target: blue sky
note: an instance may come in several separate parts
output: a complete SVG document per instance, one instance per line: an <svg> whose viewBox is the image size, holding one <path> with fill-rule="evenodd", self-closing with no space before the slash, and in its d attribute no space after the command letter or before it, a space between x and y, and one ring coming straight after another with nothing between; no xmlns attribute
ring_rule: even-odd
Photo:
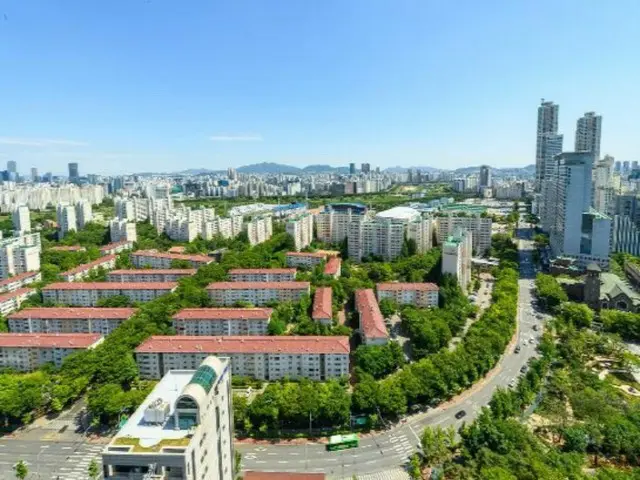
<svg viewBox="0 0 640 480"><path fill-rule="evenodd" d="M81 173L118 173L140 171L174 171L192 167L220 168L269 161L298 165L325 163L335 165L367 161L379 166L420 165L448 168L483 163L499 166L527 165L534 162L536 109L541 97L560 103L560 131L565 134L565 150L572 150L576 118L593 109L603 115L602 151L622 160L640 160L640 94L640 28L640 3L636 0L485 1L371 0L187 0L7 0L0 5L0 163L15 159L23 173L33 166L42 171L64 172L68 161L80 161Z"/></svg>

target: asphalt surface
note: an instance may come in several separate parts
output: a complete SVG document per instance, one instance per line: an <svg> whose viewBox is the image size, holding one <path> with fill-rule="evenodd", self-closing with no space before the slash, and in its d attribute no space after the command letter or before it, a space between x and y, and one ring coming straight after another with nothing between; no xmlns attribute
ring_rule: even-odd
<svg viewBox="0 0 640 480"><path fill-rule="evenodd" d="M472 421L483 406L487 405L498 386L507 387L521 375L520 370L536 352L537 338L542 332L542 322L533 306L533 293L535 273L531 256L533 247L531 228L521 228L518 232L518 247L520 251L520 269L517 343L520 347L520 353L514 353L514 345L510 345L492 373L484 380L448 403L424 413L409 417L405 422L373 436L362 436L358 448L334 452L327 451L325 446L318 444L296 445L237 445L237 450L243 454L242 465L244 470L292 472L323 472L331 477L349 478L353 475L361 475L379 472L378 479L395 478L398 468L406 465L408 458L417 451L421 432L425 426L446 426L452 425L457 429L462 423ZM463 409L467 415L458 421L454 415ZM538 331L534 330L534 325L538 325ZM536 343L528 342L532 337Z"/></svg>

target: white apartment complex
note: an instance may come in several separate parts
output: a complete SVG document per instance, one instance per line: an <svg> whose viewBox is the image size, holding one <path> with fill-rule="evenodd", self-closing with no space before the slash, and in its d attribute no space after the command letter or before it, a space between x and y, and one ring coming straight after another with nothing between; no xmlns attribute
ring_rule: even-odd
<svg viewBox="0 0 640 480"><path fill-rule="evenodd" d="M86 224L92 221L93 218L92 207L91 203L87 200L81 199L75 205L77 225L78 230L84 229Z"/></svg>
<svg viewBox="0 0 640 480"><path fill-rule="evenodd" d="M263 306L271 302L294 302L298 301L305 295L310 295L310 282L297 282L215 282L208 285L207 289L209 297L213 304L223 306L232 306L240 302L245 302L257 306Z"/></svg>
<svg viewBox="0 0 640 480"><path fill-rule="evenodd" d="M115 268L116 260L116 255L108 255L99 258L89 263L80 265L72 269L60 274L60 276L64 282L74 282L86 278L92 273L100 269L109 270Z"/></svg>
<svg viewBox="0 0 640 480"><path fill-rule="evenodd" d="M436 226L438 243L441 245L458 230L465 230L472 233L473 248L477 255L483 255L491 248L492 218L485 218L480 215L464 216L457 216L453 213L448 215L436 217Z"/></svg>
<svg viewBox="0 0 640 480"><path fill-rule="evenodd" d="M136 309L132 308L27 308L11 314L7 317L9 331L15 333L93 333L105 336L109 334L116 328L135 314Z"/></svg>
<svg viewBox="0 0 640 480"><path fill-rule="evenodd" d="M19 185L14 185L9 189L0 189L0 211L5 212L12 212L18 205L25 205L31 210L44 210L50 205L56 205L60 203L74 204L81 199L86 199L92 204L100 204L103 200L105 196L105 188L101 185L85 185L81 187L70 184L56 186L44 183L39 184Z"/></svg>
<svg viewBox="0 0 640 480"><path fill-rule="evenodd" d="M378 283L376 286L377 296L377 300L390 299L401 305L414 305L421 308L438 307L439 287L432 283Z"/></svg>
<svg viewBox="0 0 640 480"><path fill-rule="evenodd" d="M43 300L59 304L86 307L95 307L100 299L116 296L127 296L131 302L147 302L174 291L178 284L172 282L162 283L126 283L104 282L78 282L64 283L60 282L48 285L42 289Z"/></svg>
<svg viewBox="0 0 640 480"><path fill-rule="evenodd" d="M246 227L247 235L250 245L254 246L271 238L273 232L272 219L271 215L261 215L257 216L254 216L250 221L246 223Z"/></svg>
<svg viewBox="0 0 640 480"><path fill-rule="evenodd" d="M42 277L41 272L37 271L33 272L25 272L5 279L0 281L0 293L9 292L15 291L28 285L37 282L41 281Z"/></svg>
<svg viewBox="0 0 640 480"><path fill-rule="evenodd" d="M12 214L12 220L15 232L19 235L30 232L31 228L30 217L30 212L28 207L24 205L21 205L16 207Z"/></svg>
<svg viewBox="0 0 640 480"><path fill-rule="evenodd" d="M208 256L200 255L179 254L164 252L159 252L155 250L139 250L132 253L131 258L132 262L136 268L168 269L171 268L173 260L185 260L191 263L192 267L196 269L210 263L214 260Z"/></svg>
<svg viewBox="0 0 640 480"><path fill-rule="evenodd" d="M466 292L471 279L472 240L472 233L465 230L457 230L453 235L447 238L442 247L442 265L441 270L443 274L451 274L455 276L463 292Z"/></svg>
<svg viewBox="0 0 640 480"><path fill-rule="evenodd" d="M116 219L112 219L109 223L110 232L110 236L111 242L115 243L123 241L133 242L137 242L137 238L136 223L125 220Z"/></svg>
<svg viewBox="0 0 640 480"><path fill-rule="evenodd" d="M124 251L133 250L133 242L126 240L122 240L122 241L110 243L99 248L100 252L102 256L111 255L116 255Z"/></svg>
<svg viewBox="0 0 640 480"><path fill-rule="evenodd" d="M33 371L45 363L53 363L56 367L60 367L65 357L77 351L95 347L103 341L103 337L98 334L72 333L66 334L20 333L0 333L0 369L8 368L23 372Z"/></svg>
<svg viewBox="0 0 640 480"><path fill-rule="evenodd" d="M36 293L36 290L31 288L20 288L12 291L0 294L0 315L6 316L8 314L20 308L21 304L31 296Z"/></svg>
<svg viewBox="0 0 640 480"><path fill-rule="evenodd" d="M318 381L349 376L349 337L327 336L221 336L217 337L183 336L152 336L136 349L135 354L141 377L147 379L161 378L168 370L193 368L209 355L230 358L234 375L247 376L263 380L274 381L284 378L307 378Z"/></svg>
<svg viewBox="0 0 640 480"><path fill-rule="evenodd" d="M295 281L296 273L296 268L265 268L263 269L230 269L227 274L232 282L286 282Z"/></svg>
<svg viewBox="0 0 640 480"><path fill-rule="evenodd" d="M323 211L315 215L316 234L318 239L323 242L331 244L339 244L347 238L349 230L349 226L352 222L361 220L367 210L366 205L355 204L333 204L327 205Z"/></svg>
<svg viewBox="0 0 640 480"><path fill-rule="evenodd" d="M313 215L307 212L296 216L289 217L286 221L286 232L293 237L296 252L310 245L313 240Z"/></svg>
<svg viewBox="0 0 640 480"><path fill-rule="evenodd" d="M107 273L107 282L136 283L145 283L177 282L182 278L194 275L198 271L195 269L168 269L164 270L156 269L143 269L137 270L115 270Z"/></svg>
<svg viewBox="0 0 640 480"><path fill-rule="evenodd" d="M193 369L186 370L180 369L168 371L102 452L103 475L105 480L141 480L145 479L182 480L235 480L234 463L231 378L230 361L225 358L203 357Z"/></svg>
<svg viewBox="0 0 640 480"><path fill-rule="evenodd" d="M327 257L326 253L318 252L286 252L286 263L288 267L311 269L325 261Z"/></svg>
<svg viewBox="0 0 640 480"><path fill-rule="evenodd" d="M28 233L20 236L0 239L0 279L6 279L11 275L40 270L40 260L41 246L39 233Z"/></svg>
<svg viewBox="0 0 640 480"><path fill-rule="evenodd" d="M266 308L192 308L181 310L173 316L173 326L177 335L198 336L243 336L247 335L258 336L268 335L268 327L272 313L272 309Z"/></svg>
<svg viewBox="0 0 640 480"><path fill-rule="evenodd" d="M372 289L361 289L355 291L355 308L358 314L359 322L359 332L363 342L366 345L383 345L389 342L389 336L375 295Z"/></svg>
<svg viewBox="0 0 640 480"><path fill-rule="evenodd" d="M78 230L78 222L76 218L76 211L75 206L60 202L56 208L56 220L58 223L58 238L63 239L67 233L72 231L74 232Z"/></svg>

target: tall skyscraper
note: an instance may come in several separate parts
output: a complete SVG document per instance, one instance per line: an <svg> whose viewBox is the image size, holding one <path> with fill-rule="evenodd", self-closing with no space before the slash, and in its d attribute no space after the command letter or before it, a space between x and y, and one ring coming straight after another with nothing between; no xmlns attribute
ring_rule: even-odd
<svg viewBox="0 0 640 480"><path fill-rule="evenodd" d="M71 182L75 182L78 180L79 176L79 170L78 163L73 162L75 163L68 163L69 181Z"/></svg>
<svg viewBox="0 0 640 480"><path fill-rule="evenodd" d="M616 173L620 173L621 169L621 163L620 161L616 161L614 166L614 170Z"/></svg>
<svg viewBox="0 0 640 480"><path fill-rule="evenodd" d="M637 170L638 168L638 161L632 161L631 164L631 169L633 170Z"/></svg>
<svg viewBox="0 0 640 480"><path fill-rule="evenodd" d="M370 164L368 163L362 163L361 166L361 172L364 174L369 174L370 172Z"/></svg>
<svg viewBox="0 0 640 480"><path fill-rule="evenodd" d="M31 170L31 178L33 182L37 182L39 179L38 173L38 169L34 167L32 167Z"/></svg>
<svg viewBox="0 0 640 480"><path fill-rule="evenodd" d="M356 164L354 163L350 163L349 166L349 172L352 176L353 175L356 173Z"/></svg>
<svg viewBox="0 0 640 480"><path fill-rule="evenodd" d="M622 173L625 174L629 174L630 172L630 162L628 161L623 161L622 166Z"/></svg>
<svg viewBox="0 0 640 480"><path fill-rule="evenodd" d="M549 157L545 149L547 142L543 139L548 135L557 135L558 125L559 105L543 99L538 109L537 130L536 153L536 183L535 185L536 191L540 191L545 170L545 159Z"/></svg>
<svg viewBox="0 0 640 480"><path fill-rule="evenodd" d="M491 186L491 167L487 165L483 165L480 167L479 180L479 187L480 189Z"/></svg>
<svg viewBox="0 0 640 480"><path fill-rule="evenodd" d="M594 154L594 160L597 161L600 159L600 151L601 133L602 117L594 112L586 112L584 116L578 119L577 123L575 139L575 152L590 152Z"/></svg>
<svg viewBox="0 0 640 480"><path fill-rule="evenodd" d="M8 161L7 164L7 171L10 173L17 173L17 163L14 161Z"/></svg>

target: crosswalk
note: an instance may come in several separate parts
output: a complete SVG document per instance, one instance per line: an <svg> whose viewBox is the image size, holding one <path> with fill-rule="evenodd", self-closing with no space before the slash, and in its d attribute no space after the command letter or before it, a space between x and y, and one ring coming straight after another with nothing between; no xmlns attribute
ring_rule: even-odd
<svg viewBox="0 0 640 480"><path fill-rule="evenodd" d="M406 471L400 468L397 468L389 470L380 472L365 474L360 474L355 477L359 480L410 480L410 477ZM349 477L342 480L350 480L354 477Z"/></svg>
<svg viewBox="0 0 640 480"><path fill-rule="evenodd" d="M414 448L408 438L406 434L400 433L397 433L390 435L389 440L392 445L392 447L396 454L408 457L414 452Z"/></svg>
<svg viewBox="0 0 640 480"><path fill-rule="evenodd" d="M96 445L88 444L81 450L69 454L64 466L60 467L58 473L52 477L52 480L79 480L88 478L88 467L92 460L95 459L101 471L101 452L105 445Z"/></svg>

